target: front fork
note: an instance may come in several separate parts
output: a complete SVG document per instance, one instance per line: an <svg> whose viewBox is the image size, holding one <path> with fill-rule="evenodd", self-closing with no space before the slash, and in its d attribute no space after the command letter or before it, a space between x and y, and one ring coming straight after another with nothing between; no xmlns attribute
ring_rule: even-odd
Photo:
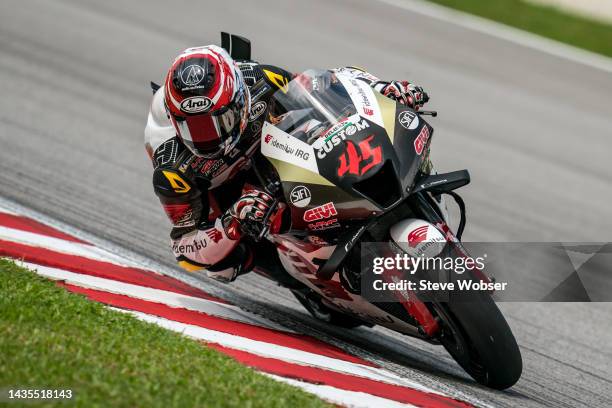
<svg viewBox="0 0 612 408"><path fill-rule="evenodd" d="M403 242L414 229L426 225L431 229L431 234L439 234L436 239L443 239L447 241L456 243L460 240L450 231L448 211L443 195L438 197L433 197L425 193L417 193L414 197L414 214L419 216L421 219L413 218L400 221L390 228L391 233L391 237L396 243ZM404 299L399 300L410 316L412 316L419 324L419 332L424 335L430 338L436 337L440 330L439 320L434 314L431 306L419 298L418 294L413 292L409 294L408 300ZM465 209L463 202L459 196L455 197L461 209L461 218L460 227L458 231L459 235L461 234L465 223Z"/></svg>

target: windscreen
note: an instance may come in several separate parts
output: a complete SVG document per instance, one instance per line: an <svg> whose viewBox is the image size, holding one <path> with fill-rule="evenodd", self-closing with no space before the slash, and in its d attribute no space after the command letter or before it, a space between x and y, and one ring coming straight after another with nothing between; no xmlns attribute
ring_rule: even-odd
<svg viewBox="0 0 612 408"><path fill-rule="evenodd" d="M288 85L287 92L277 91L274 97L270 111L270 122L283 131L310 145L314 144L318 139L323 138L327 135L334 133L337 124L341 127L348 119L356 114L356 109L349 94L335 74L326 70L308 70L294 78Z"/></svg>
<svg viewBox="0 0 612 408"><path fill-rule="evenodd" d="M387 208L409 192L420 165L426 155L426 146L431 134L431 128L409 108L379 94L365 82L345 73L325 70L309 70L297 76L284 87L277 90L270 101L269 116L262 130L261 152L267 157L290 166L299 167L319 176L351 194L364 197L382 208ZM294 169L280 177L295 179L298 171ZM410 124L405 118L410 117ZM301 179L308 178L302 174Z"/></svg>

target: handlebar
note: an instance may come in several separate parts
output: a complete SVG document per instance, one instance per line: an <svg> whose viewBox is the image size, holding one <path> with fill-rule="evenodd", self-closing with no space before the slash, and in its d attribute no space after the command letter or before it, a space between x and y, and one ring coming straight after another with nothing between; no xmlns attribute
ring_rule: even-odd
<svg viewBox="0 0 612 408"><path fill-rule="evenodd" d="M435 117L437 117L438 114L437 111L416 111L417 114L421 115L425 115Z"/></svg>

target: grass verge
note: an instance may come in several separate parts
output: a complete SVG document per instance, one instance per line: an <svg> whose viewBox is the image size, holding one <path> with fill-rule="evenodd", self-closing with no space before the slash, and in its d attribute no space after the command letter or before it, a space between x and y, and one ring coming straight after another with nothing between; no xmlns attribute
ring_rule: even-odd
<svg viewBox="0 0 612 408"><path fill-rule="evenodd" d="M520 0L428 0L432 2L490 19L495 21L588 50L612 57L612 24L609 24L566 12L554 7L530 3Z"/></svg>
<svg viewBox="0 0 612 408"><path fill-rule="evenodd" d="M88 407L268 407L303 406L322 407L327 405L316 397L291 386L274 381L195 341L103 306L67 291L8 260L0 259L0 392L0 404L5 401L8 388L73 389L74 399L61 404ZM58 401L35 405L58 405Z"/></svg>

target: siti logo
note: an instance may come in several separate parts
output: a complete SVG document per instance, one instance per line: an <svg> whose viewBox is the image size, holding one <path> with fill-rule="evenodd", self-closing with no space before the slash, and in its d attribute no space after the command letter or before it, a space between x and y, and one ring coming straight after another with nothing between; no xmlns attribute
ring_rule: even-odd
<svg viewBox="0 0 612 408"><path fill-rule="evenodd" d="M417 114L411 111L404 111L399 114L398 119L399 124L404 128L408 130L413 130L417 128L419 124L419 120Z"/></svg>
<svg viewBox="0 0 612 408"><path fill-rule="evenodd" d="M428 226L424 225L413 230L409 233L407 238L408 238L409 247L413 248L417 246L418 244L422 242L427 238Z"/></svg>
<svg viewBox="0 0 612 408"><path fill-rule="evenodd" d="M306 186L300 185L293 188L290 193L290 200L293 205L300 208L306 207L310 203L311 199L311 192Z"/></svg>
<svg viewBox="0 0 612 408"><path fill-rule="evenodd" d="M309 222L315 221L331 217L337 215L337 211L333 203L334 202L330 202L320 206L310 209L305 212L303 217L304 221Z"/></svg>
<svg viewBox="0 0 612 408"><path fill-rule="evenodd" d="M260 101L259 101L252 106L249 117L249 121L253 121L255 120L264 113L267 107L267 106L266 102Z"/></svg>

